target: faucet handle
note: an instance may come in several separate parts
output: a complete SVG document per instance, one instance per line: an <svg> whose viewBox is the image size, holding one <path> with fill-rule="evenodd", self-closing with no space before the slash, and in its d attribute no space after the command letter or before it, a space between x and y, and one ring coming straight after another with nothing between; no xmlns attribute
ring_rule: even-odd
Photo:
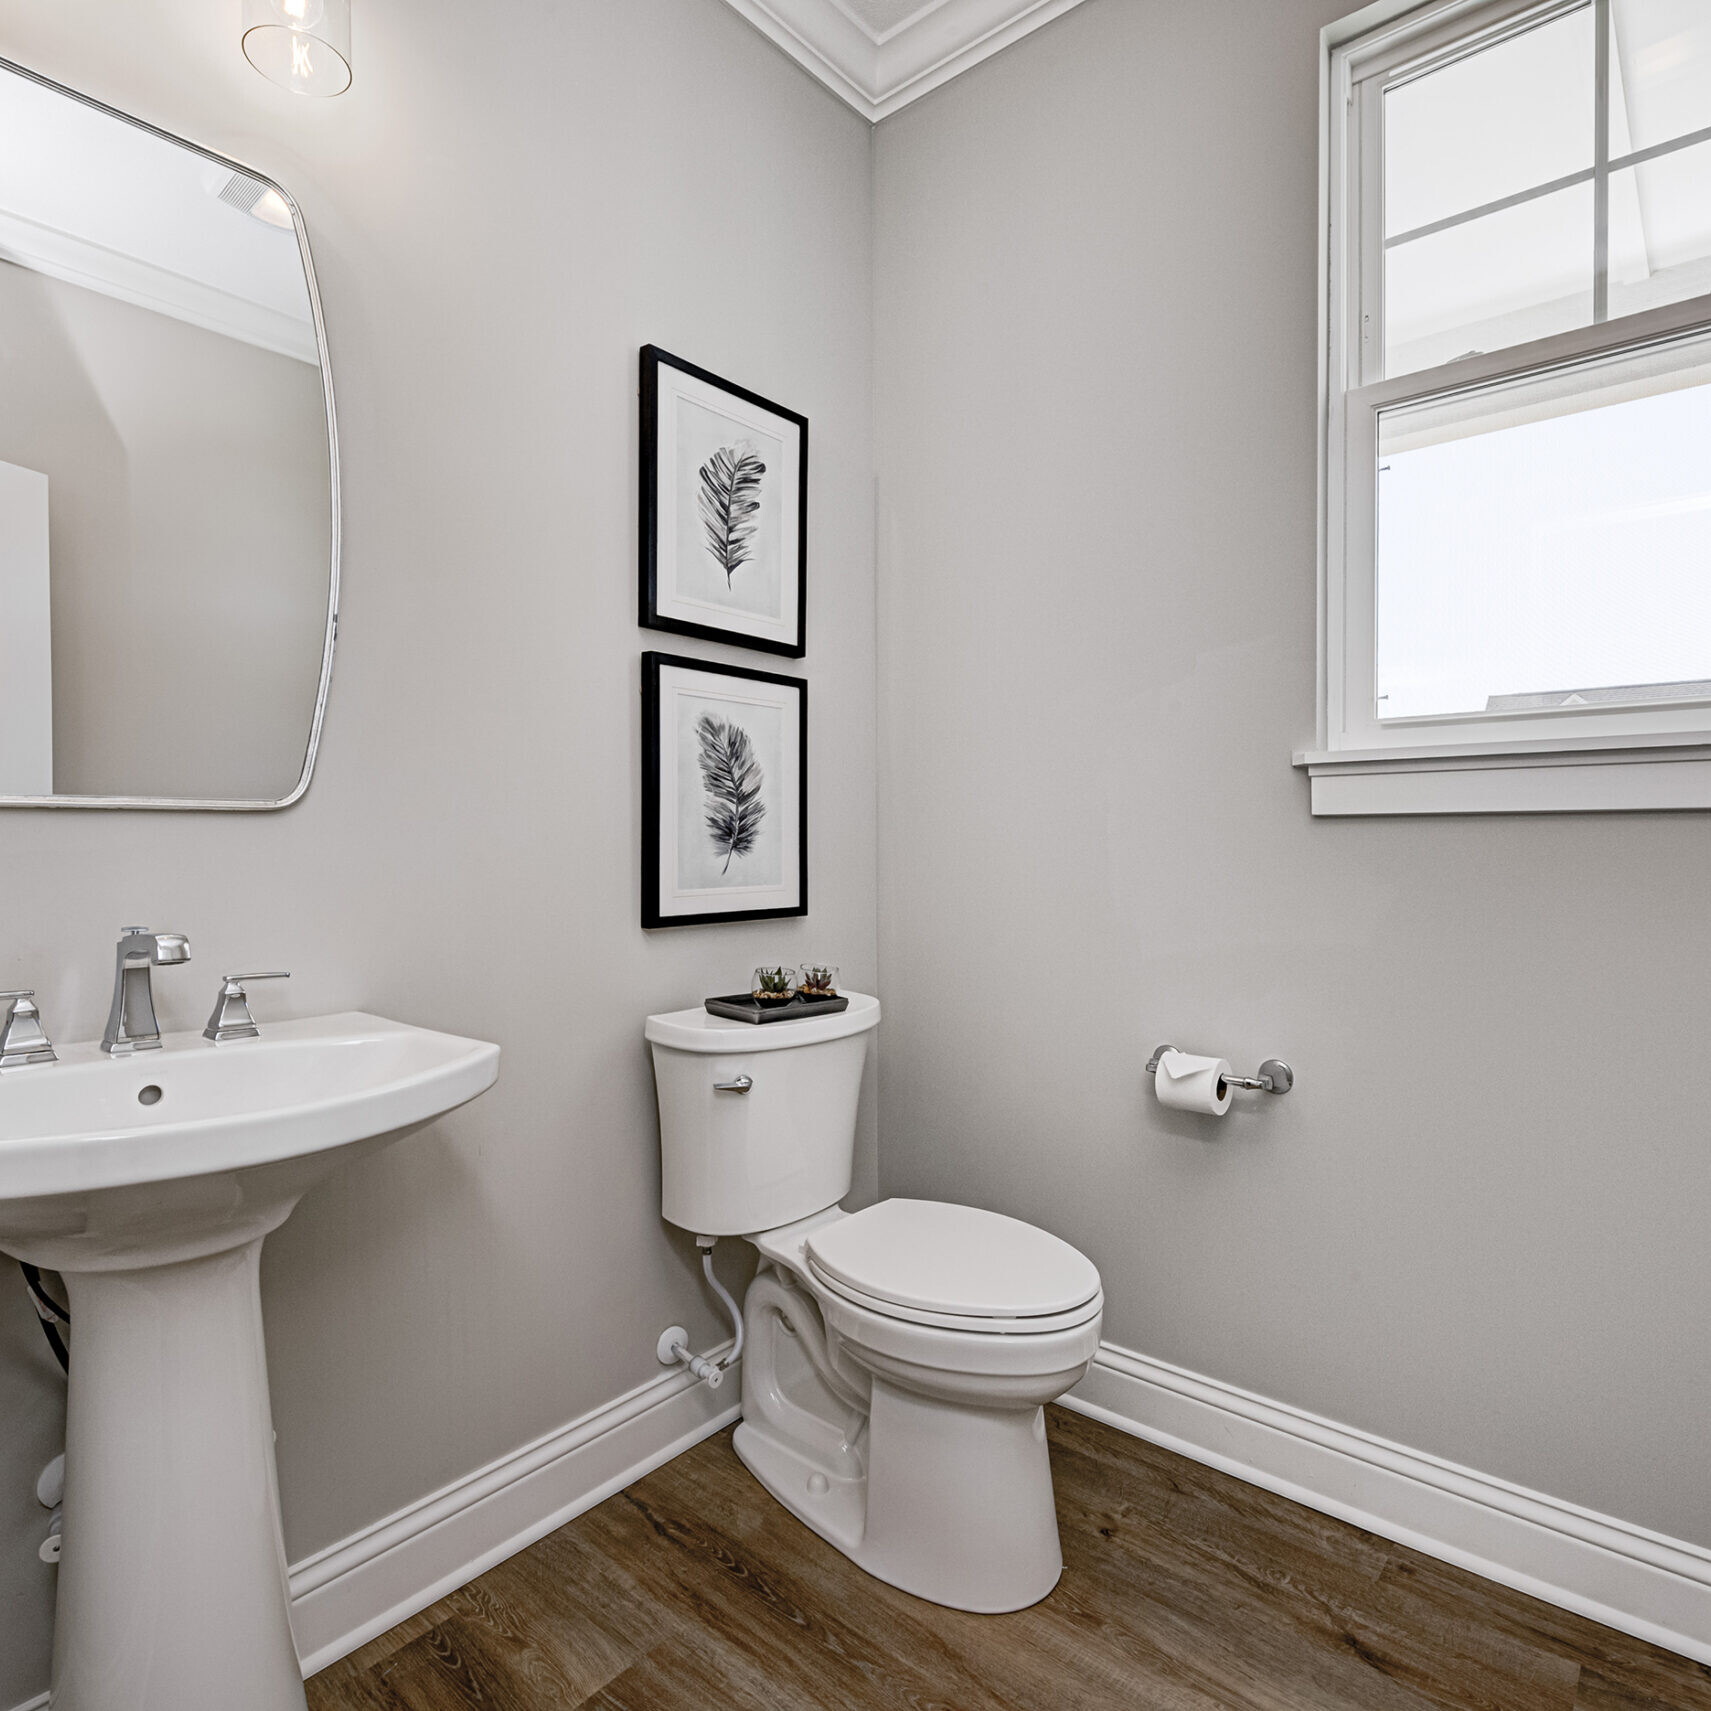
<svg viewBox="0 0 1711 1711"><path fill-rule="evenodd" d="M40 1022L40 1012L34 1002L34 989L0 992L0 1071L57 1061L57 1055Z"/></svg>
<svg viewBox="0 0 1711 1711"><path fill-rule="evenodd" d="M215 1044L238 1039L251 1039L259 1037L259 1030L249 1009L245 984L249 981L290 978L288 970L229 974L223 976L215 1006L204 1032L204 1037Z"/></svg>

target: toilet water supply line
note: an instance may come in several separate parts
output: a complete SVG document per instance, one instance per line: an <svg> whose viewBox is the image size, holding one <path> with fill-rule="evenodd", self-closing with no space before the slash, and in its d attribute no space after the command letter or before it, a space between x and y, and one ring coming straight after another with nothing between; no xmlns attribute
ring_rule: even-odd
<svg viewBox="0 0 1711 1711"><path fill-rule="evenodd" d="M733 1297L716 1277L713 1267L713 1253L718 1237L697 1235L696 1244L702 1255L702 1266L705 1280L724 1306L732 1321L735 1333L733 1345L716 1364L696 1355L683 1342L671 1342L668 1351L698 1379L715 1389L722 1384L725 1373L741 1357L744 1340L744 1328L741 1310Z"/></svg>

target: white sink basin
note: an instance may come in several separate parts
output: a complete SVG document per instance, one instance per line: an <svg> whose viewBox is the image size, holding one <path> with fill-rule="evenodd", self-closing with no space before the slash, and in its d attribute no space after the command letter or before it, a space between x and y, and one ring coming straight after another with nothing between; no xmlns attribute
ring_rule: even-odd
<svg viewBox="0 0 1711 1711"><path fill-rule="evenodd" d="M300 1183L298 1195L361 1143L394 1138L481 1093L496 1079L499 1047L357 1013L270 1025L261 1039L212 1046L198 1033L166 1035L161 1050L109 1059L94 1042L60 1049L61 1061L0 1076L0 1246L61 1236L71 1247L17 1255L58 1270L90 1258L107 1235L143 1245L157 1262L169 1234L146 1217L150 1206L164 1214L185 1200L193 1223L213 1213L206 1181L176 1195L168 1184L238 1173L248 1204L226 1203L228 1218L256 1212L254 1188L264 1182L272 1201L275 1176ZM242 1180L255 1167L301 1164L308 1168L264 1173L257 1183ZM67 1199L63 1207L40 1204L49 1197ZM149 1186L149 1194L110 1193Z"/></svg>
<svg viewBox="0 0 1711 1711"><path fill-rule="evenodd" d="M56 1711L299 1711L305 1703L289 1626L258 1288L260 1245L308 1189L342 1163L391 1142L483 1092L497 1077L499 1047L357 1013L269 1026L261 1039L212 1046L198 1034L165 1036L161 1050L113 1060L92 1044L61 1048L61 1062L0 1075L0 1250L64 1275L72 1319L66 1479L52 1702Z"/></svg>

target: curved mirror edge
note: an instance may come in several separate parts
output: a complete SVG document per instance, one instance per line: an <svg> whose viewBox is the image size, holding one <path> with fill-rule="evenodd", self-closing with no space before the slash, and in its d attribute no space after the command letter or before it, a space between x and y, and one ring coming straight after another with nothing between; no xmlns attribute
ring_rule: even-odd
<svg viewBox="0 0 1711 1711"><path fill-rule="evenodd" d="M12 73L52 93L74 101L227 170L254 179L278 197L290 214L314 330L325 413L329 543L327 611L315 702L300 774L289 792L277 798L211 798L165 797L142 794L82 795L22 795L0 792L0 808L122 811L265 813L288 809L304 799L312 780L324 725L337 639L341 585L342 510L340 465L335 400L325 323L312 251L302 211L291 192L267 174L143 120L0 55L0 74Z"/></svg>

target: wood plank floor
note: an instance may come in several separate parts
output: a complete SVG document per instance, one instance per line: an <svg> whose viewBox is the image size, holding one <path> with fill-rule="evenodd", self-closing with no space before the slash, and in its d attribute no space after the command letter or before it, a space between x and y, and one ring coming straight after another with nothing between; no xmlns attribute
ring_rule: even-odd
<svg viewBox="0 0 1711 1711"><path fill-rule="evenodd" d="M868 1577L776 1505L742 1467L722 1432L309 1681L309 1711L705 1711L876 1711L1690 1711L1711 1711L1711 1670L1439 1563L1061 1409L1049 1413L1066 1572L1046 1602L1013 1616L976 1617L926 1604Z"/></svg>

